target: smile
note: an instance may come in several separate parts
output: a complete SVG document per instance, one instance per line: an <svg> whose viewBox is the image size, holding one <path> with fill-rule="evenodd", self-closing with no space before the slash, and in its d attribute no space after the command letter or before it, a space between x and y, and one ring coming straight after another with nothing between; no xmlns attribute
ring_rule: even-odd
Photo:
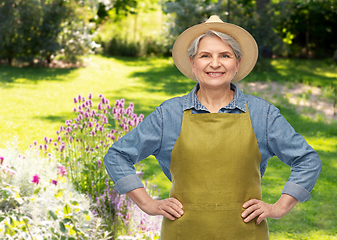
<svg viewBox="0 0 337 240"><path fill-rule="evenodd" d="M225 74L222 72L207 72L208 75L215 76L219 76Z"/></svg>

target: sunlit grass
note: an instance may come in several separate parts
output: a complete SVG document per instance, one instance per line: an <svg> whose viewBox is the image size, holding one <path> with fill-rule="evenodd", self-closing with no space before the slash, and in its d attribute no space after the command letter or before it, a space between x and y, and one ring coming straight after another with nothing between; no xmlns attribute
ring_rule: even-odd
<svg viewBox="0 0 337 240"><path fill-rule="evenodd" d="M146 116L153 111L155 107L165 100L170 98L188 93L193 87L195 83L187 79L175 68L171 59L161 58L144 59L122 58L110 58L94 55L86 68L72 69L57 69L17 68L5 66L0 66L0 148L5 147L5 143L14 137L18 137L18 144L21 149L25 149L34 141L41 141L46 136L56 138L55 132L64 121L75 116L72 112L74 106L73 98L79 94L86 96L91 92L94 97L94 101L98 102L98 95L102 94L112 102L121 98L134 103L136 113L142 113ZM276 105L280 108L281 112L297 131L301 133L319 154L323 162L323 168L322 173L312 193L312 199L308 202L297 205L294 210L280 220L268 220L272 239L286 240L291 239L336 239L337 233L337 218L336 214L337 198L337 166L336 162L337 150L337 122L328 123L323 120L315 121L307 117L301 116L282 96L278 96ZM278 81L288 85L292 85L298 82L305 82L328 89L332 88L336 83L336 67L331 69L331 63L322 61L286 60L265 60L255 71L250 74L247 80L272 81ZM272 158L269 163L266 173L263 179L263 196L265 201L272 203L277 200L290 173L289 167L281 163L277 158ZM167 197L171 185L164 175L155 159L151 157L144 161L145 177L160 188L162 197Z"/></svg>

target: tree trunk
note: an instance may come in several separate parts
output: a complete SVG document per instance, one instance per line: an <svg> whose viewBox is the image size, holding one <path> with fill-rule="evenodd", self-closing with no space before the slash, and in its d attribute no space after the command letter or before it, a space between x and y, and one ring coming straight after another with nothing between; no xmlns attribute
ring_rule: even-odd
<svg viewBox="0 0 337 240"><path fill-rule="evenodd" d="M267 33L269 32L268 30L272 28L270 20L268 14L267 10L267 6L270 2L270 0L256 0L256 9L258 16L259 14L260 23L261 29L262 30ZM272 46L269 46L271 45L265 43L262 41L259 46L260 50L261 56L265 58L272 58L273 53L272 50ZM267 35L264 35L263 38L268 39L266 38L271 37Z"/></svg>

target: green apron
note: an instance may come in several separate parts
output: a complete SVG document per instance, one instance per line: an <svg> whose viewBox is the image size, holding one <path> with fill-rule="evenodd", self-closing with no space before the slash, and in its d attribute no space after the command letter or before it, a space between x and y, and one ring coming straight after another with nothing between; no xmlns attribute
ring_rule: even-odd
<svg viewBox="0 0 337 240"><path fill-rule="evenodd" d="M171 162L170 169L172 177L172 188L169 195L179 200L183 205L184 215L180 218L172 221L164 217L162 224L161 240L214 240L218 239L239 240L269 240L267 221L262 221L259 226L255 224L255 219L245 224L240 214L245 210L241 206L247 201L253 198L258 199L262 197L261 187L260 166L261 156L251 122L247 106L247 112L239 114L218 113L192 114L192 110L184 111L180 136L178 137L171 154Z"/></svg>

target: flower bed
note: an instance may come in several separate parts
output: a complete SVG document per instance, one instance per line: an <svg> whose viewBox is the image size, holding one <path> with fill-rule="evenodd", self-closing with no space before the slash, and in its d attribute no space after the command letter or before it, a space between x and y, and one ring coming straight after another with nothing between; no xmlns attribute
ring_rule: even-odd
<svg viewBox="0 0 337 240"><path fill-rule="evenodd" d="M75 105L73 112L77 115L73 119L65 121L65 125L58 128L56 141L45 136L43 143L34 142L23 156L17 152L13 146L1 151L1 167L0 178L1 182L0 235L15 239L27 238L36 239L48 239L53 237L57 239L119 239L123 236L135 237L139 239L158 239L159 235L161 218L147 216L124 195L119 195L115 190L111 181L105 170L103 158L111 144L138 125L143 119L143 115L138 116L133 111L135 106L131 103L125 108L125 100L117 100L112 108L108 100L99 94L100 101L95 109L93 106L92 93L86 98L80 95L73 99ZM141 173L141 166L136 166L137 170ZM156 195L157 191L152 191L152 195Z"/></svg>

